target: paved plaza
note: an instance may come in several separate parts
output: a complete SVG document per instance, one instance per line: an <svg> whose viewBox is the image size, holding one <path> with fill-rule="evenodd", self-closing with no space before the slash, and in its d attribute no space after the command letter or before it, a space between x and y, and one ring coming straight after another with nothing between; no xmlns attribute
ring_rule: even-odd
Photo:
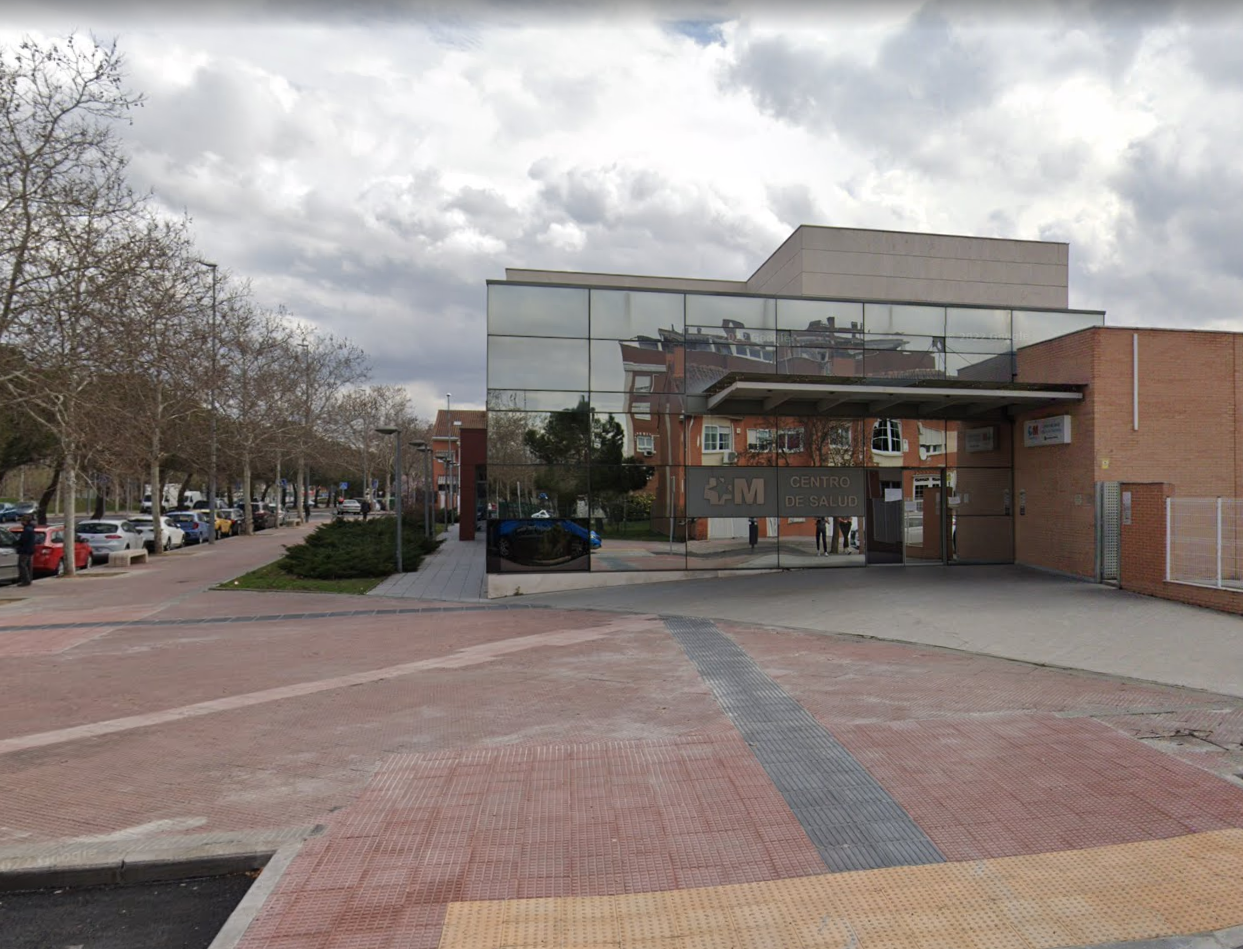
<svg viewBox="0 0 1243 949"><path fill-rule="evenodd" d="M483 600L473 585L473 543L443 548L417 573L364 597L213 589L276 555L301 532L289 529L159 558L150 565L0 591L0 871L261 848L281 854L259 880L267 887L219 943L251 949L374 947L388 949L751 949L755 947L1061 947L1122 944L1243 946L1243 729L1243 628L1235 618L1012 568L824 571Z"/></svg>

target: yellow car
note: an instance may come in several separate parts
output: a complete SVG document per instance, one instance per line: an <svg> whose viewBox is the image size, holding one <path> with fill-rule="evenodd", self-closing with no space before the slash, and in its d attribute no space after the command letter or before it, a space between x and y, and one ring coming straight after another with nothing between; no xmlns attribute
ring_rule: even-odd
<svg viewBox="0 0 1243 949"><path fill-rule="evenodd" d="M216 513L216 534L217 538L235 536L239 531L239 527L235 519L235 512L228 509L218 509Z"/></svg>

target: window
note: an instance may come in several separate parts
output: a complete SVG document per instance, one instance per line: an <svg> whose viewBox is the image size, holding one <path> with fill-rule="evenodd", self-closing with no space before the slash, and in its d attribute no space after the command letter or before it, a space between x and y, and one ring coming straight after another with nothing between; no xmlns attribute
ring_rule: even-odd
<svg viewBox="0 0 1243 949"><path fill-rule="evenodd" d="M804 451L804 431L802 427L780 430L778 438L778 446L780 451L788 453L798 453Z"/></svg>
<svg viewBox="0 0 1243 949"><path fill-rule="evenodd" d="M652 391L652 376L649 374L636 374L634 377L633 390L637 392L648 392Z"/></svg>
<svg viewBox="0 0 1243 949"><path fill-rule="evenodd" d="M641 454L654 454L654 436L651 434L636 434L636 451Z"/></svg>
<svg viewBox="0 0 1243 949"><path fill-rule="evenodd" d="M849 423L843 423L830 427L828 441L831 448L835 450L849 451L852 446L852 429Z"/></svg>
<svg viewBox="0 0 1243 949"><path fill-rule="evenodd" d="M728 451L732 449L732 429L728 426L706 424L704 428L703 439L703 452Z"/></svg>
<svg viewBox="0 0 1243 949"><path fill-rule="evenodd" d="M900 422L895 419L878 419L874 426L872 436L872 450L874 454L887 455L902 455L902 439Z"/></svg>
<svg viewBox="0 0 1243 949"><path fill-rule="evenodd" d="M925 459L930 456L945 453L945 429L929 426L919 423L919 449L921 458Z"/></svg>
<svg viewBox="0 0 1243 949"><path fill-rule="evenodd" d="M638 419L650 420L651 416L650 402L634 402L631 407L633 416Z"/></svg>
<svg viewBox="0 0 1243 949"><path fill-rule="evenodd" d="M766 452L772 450L772 431L769 429L749 429L747 433L747 447L748 451L759 452Z"/></svg>

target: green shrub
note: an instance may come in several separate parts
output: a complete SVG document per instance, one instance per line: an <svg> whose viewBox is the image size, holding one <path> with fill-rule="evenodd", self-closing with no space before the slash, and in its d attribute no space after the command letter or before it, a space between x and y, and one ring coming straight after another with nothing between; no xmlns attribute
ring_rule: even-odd
<svg viewBox="0 0 1243 949"><path fill-rule="evenodd" d="M321 525L302 543L287 548L286 554L278 563L281 569L294 576L306 579L341 579L388 576L396 571L395 543L396 519L392 517L379 517L366 521L334 521ZM404 572L416 571L424 555L436 549L436 541L424 538L422 520L411 516L403 517L403 538L402 551Z"/></svg>

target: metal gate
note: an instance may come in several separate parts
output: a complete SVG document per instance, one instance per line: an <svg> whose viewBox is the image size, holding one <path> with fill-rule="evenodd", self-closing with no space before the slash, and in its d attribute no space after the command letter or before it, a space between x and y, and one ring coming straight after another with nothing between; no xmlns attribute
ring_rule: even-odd
<svg viewBox="0 0 1243 949"><path fill-rule="evenodd" d="M1100 583L1118 583L1120 578L1121 504L1120 482L1098 482L1096 486L1096 524L1097 578Z"/></svg>

